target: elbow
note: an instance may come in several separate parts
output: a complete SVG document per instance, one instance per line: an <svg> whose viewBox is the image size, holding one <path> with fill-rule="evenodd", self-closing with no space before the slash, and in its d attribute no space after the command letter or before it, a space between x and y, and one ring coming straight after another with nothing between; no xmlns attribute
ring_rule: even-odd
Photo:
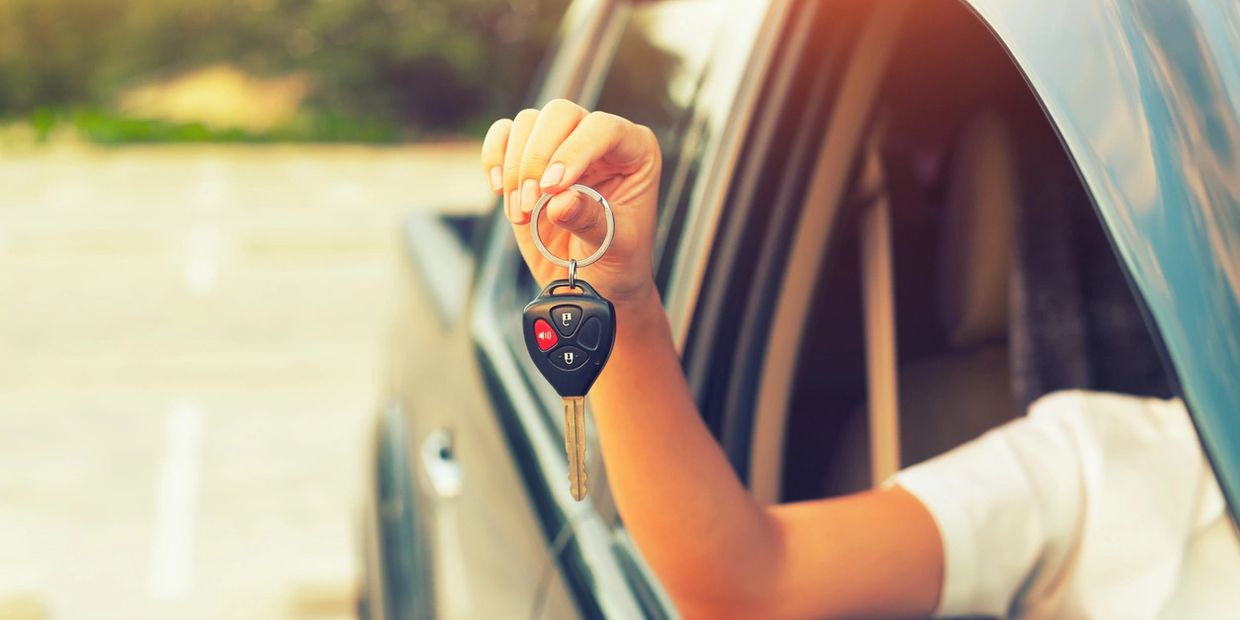
<svg viewBox="0 0 1240 620"><path fill-rule="evenodd" d="M724 541L715 547L719 550L713 561L703 562L693 567L682 565L677 573L664 576L663 585L681 616L687 619L703 619L720 620L760 618L782 618L780 595L785 559L782 529L777 520L768 510L762 510L761 524L756 530L744 533L743 540Z"/></svg>
<svg viewBox="0 0 1240 620"><path fill-rule="evenodd" d="M791 617L785 611L781 602L776 597L758 596L725 596L668 592L680 616L688 620L747 620L755 618L774 620Z"/></svg>

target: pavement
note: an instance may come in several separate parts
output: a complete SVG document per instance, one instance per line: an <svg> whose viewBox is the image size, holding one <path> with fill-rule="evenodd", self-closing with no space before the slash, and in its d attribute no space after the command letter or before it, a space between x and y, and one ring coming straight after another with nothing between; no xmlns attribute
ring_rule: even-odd
<svg viewBox="0 0 1240 620"><path fill-rule="evenodd" d="M381 380L383 335L394 304L400 218L416 208L468 212L490 206L473 143L390 148L281 146L95 148L63 146L0 153L0 620L55 618L351 618L358 571L355 536L370 422Z"/></svg>

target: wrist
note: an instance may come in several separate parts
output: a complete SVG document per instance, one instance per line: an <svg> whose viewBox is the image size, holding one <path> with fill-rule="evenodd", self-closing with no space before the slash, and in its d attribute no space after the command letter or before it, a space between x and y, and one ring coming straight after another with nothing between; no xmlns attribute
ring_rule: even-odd
<svg viewBox="0 0 1240 620"><path fill-rule="evenodd" d="M661 314L663 309L660 295L653 281L648 279L638 287L626 293L613 296L610 300L615 308L616 312L621 315L640 315L649 314L653 309Z"/></svg>

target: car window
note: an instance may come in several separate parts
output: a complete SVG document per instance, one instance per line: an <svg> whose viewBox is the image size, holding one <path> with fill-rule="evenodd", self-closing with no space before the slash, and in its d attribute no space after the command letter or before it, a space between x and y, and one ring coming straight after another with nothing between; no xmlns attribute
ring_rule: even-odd
<svg viewBox="0 0 1240 620"><path fill-rule="evenodd" d="M549 95L571 97L586 107L622 115L652 128L662 143L665 167L662 179L656 259L660 285L666 281L668 259L683 241L678 231L685 212L700 213L708 202L698 198L707 184L698 181L697 169L708 169L728 134L724 131L734 114L734 103L767 8L765 1L672 0L659 3L604 3L601 29L591 37L595 47L577 59L551 61L552 66L573 65L561 74L583 87ZM520 425L540 469L526 473L530 488L553 505L564 499L565 470L550 462L548 448L562 443L561 401L535 368L525 349L520 319L522 307L537 295L537 286L521 259L509 227L497 209L494 229L489 229L474 291L471 325L488 376L494 378L509 408L499 412L503 419ZM627 593L614 589L595 591L581 584L618 570L643 609L643 617L667 617L671 608L624 533L611 499L594 424L587 423L588 500L572 509L575 536L553 538L577 549L560 557L561 567L583 610L624 608ZM545 88L530 103L546 102L549 93ZM555 485L554 493L543 494L549 485Z"/></svg>
<svg viewBox="0 0 1240 620"><path fill-rule="evenodd" d="M742 77L744 53L719 53L726 46L734 50L747 50L755 35L764 3L756 2L705 0L671 0L622 8L618 17L619 33L611 49L600 52L601 72L593 88L589 87L576 99L587 108L613 113L649 127L658 138L664 156L655 244L656 280L661 290L666 283L672 255L701 164L709 151L711 137L730 110L736 87ZM535 294L536 285L526 272L518 275L523 289Z"/></svg>
<svg viewBox="0 0 1240 620"><path fill-rule="evenodd" d="M664 292L686 216L699 193L698 170L708 166L732 109L767 3L742 0L669 0L636 5L622 4L615 8L593 59L587 59L583 90L575 99L585 107L620 115L649 127L659 139L664 157L654 254L657 285ZM500 292L501 305L517 317L524 305L538 294L539 288L513 244L509 248L511 260L505 265L517 285L512 290ZM521 356L525 355L519 320L504 326L509 345ZM588 269L581 275L588 280Z"/></svg>
<svg viewBox="0 0 1240 620"><path fill-rule="evenodd" d="M600 37L601 48L589 66L592 70L576 100L586 107L616 114L650 127L660 141L664 160L655 246L656 281L663 289L686 213L693 202L698 182L698 170L709 163L719 135L733 110L733 103L766 5L761 2L702 0L672 0L617 8L607 34ZM536 296L539 288L512 245L512 260L507 267L518 285L497 295L500 303L516 318L525 304ZM526 356L519 320L504 323L507 340L518 357ZM602 513L615 515L602 483L591 489L590 499ZM602 468L593 456L600 454L592 425L587 425L589 467ZM530 381L541 389L545 383L530 363ZM561 429L561 421L547 409L551 428ZM555 393L545 390L549 405Z"/></svg>
<svg viewBox="0 0 1240 620"><path fill-rule="evenodd" d="M603 0L573 0L567 9L558 31L547 49L544 59L531 84L533 104L540 107L555 98L569 96L579 90L585 73L580 70L580 60L587 50L595 46L596 26L606 13L601 6Z"/></svg>
<svg viewBox="0 0 1240 620"><path fill-rule="evenodd" d="M658 137L664 156L659 209L654 247L656 279L661 291L666 284L673 254L700 169L721 121L729 115L747 55L732 52L748 49L756 33L764 2L722 2L715 0L678 0L633 7L593 108L622 116L651 128Z"/></svg>

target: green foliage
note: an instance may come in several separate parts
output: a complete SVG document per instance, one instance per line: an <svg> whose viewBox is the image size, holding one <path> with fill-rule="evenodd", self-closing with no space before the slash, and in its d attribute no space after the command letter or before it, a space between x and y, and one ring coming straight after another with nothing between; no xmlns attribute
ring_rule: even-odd
<svg viewBox="0 0 1240 620"><path fill-rule="evenodd" d="M280 138L390 140L411 135L477 132L485 119L517 108L568 0L178 0L0 0L0 118L27 118L38 134L45 135L68 117L79 130L100 141L184 139L239 140ZM303 71L315 85L304 119L264 136L152 121L126 120L107 112L122 89L150 79L220 62L233 64L261 76Z"/></svg>
<svg viewBox="0 0 1240 620"><path fill-rule="evenodd" d="M102 109L81 109L71 112L58 114L46 108L39 108L27 118L27 123L34 131L36 141L46 141L54 131L60 128L70 128L80 136L100 144L216 142L231 143L320 142L363 143L393 143L412 137L409 133L389 123L377 120L360 120L325 111L302 115L292 123L264 132L249 131L238 128L217 128L198 123L179 123L160 120L133 118Z"/></svg>

